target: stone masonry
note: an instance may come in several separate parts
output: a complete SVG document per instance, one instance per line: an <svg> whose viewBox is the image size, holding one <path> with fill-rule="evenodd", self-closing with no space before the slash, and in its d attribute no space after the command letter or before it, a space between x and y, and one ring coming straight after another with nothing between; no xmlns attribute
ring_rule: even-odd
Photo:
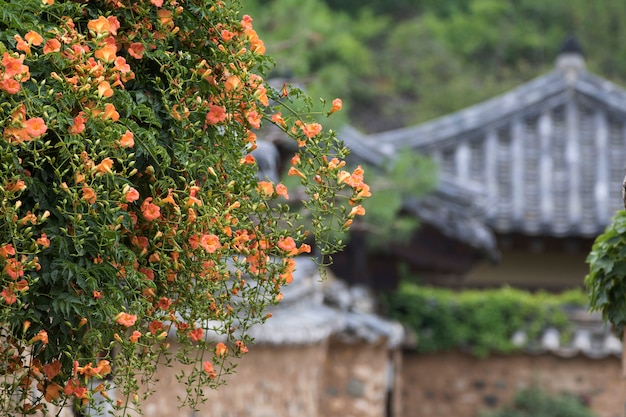
<svg viewBox="0 0 626 417"><path fill-rule="evenodd" d="M405 417L477 417L481 411L503 406L512 400L517 390L534 387L556 394L567 392L581 397L599 417L623 417L626 398L626 380L622 379L620 360L614 357L595 359L582 356L563 358L545 354L536 356L524 354L493 356L483 360L461 353L415 354L404 353L402 374L403 384L402 397Z"/></svg>

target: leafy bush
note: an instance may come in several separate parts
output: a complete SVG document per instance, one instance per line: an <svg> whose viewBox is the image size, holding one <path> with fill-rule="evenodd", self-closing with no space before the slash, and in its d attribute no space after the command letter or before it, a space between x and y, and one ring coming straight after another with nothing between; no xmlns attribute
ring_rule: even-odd
<svg viewBox="0 0 626 417"><path fill-rule="evenodd" d="M417 351L422 352L431 352L455 349L467 350L478 356L485 356L492 352L506 353L520 349L512 341L513 334L520 330L525 330L529 340L535 339L546 327L553 327L562 331L566 337L569 330L569 321L564 306L586 306L586 298L582 292L577 290L557 295L545 293L532 293L510 288L491 290L468 290L456 292L448 289L425 287L409 283L403 283L398 291L386 297L387 308L390 315L415 331L418 338Z"/></svg>
<svg viewBox="0 0 626 417"><path fill-rule="evenodd" d="M245 354L250 339L245 331L268 318L264 307L281 299L280 288L291 281L295 255L311 251L304 241L306 230L292 227L294 217L286 203L288 191L284 185L257 178L255 130L271 121L293 139L298 150L291 161L290 174L299 178L309 196L304 203L313 218L311 233L323 256L341 247L327 237L335 229L345 230L362 209L359 203L369 192L360 168L351 173L343 170L346 149L308 115L311 101L287 86L276 92L262 78L270 63L249 16L240 16L237 2L198 0L95 0L73 1L38 0L0 1L0 376L0 410L2 415L33 414L50 402L86 410L111 387L110 375L125 399L111 404L122 413L137 406L139 381L148 381L158 361L175 359L195 366L183 379L189 388L183 402L193 406L201 387L218 385L222 374L230 371L230 357ZM171 359L166 337L174 329L184 348ZM342 107L339 99L323 112L329 115ZM223 342L215 343L208 333L221 335ZM32 396L30 387L39 389L40 395Z"/></svg>
<svg viewBox="0 0 626 417"><path fill-rule="evenodd" d="M587 260L590 266L590 271L585 280L586 286L590 293L590 301L593 308L602 312L603 318L613 325L619 337L623 337L624 330L626 325L626 286L624 280L626 273L626 211L622 210L617 213L602 235L597 237Z"/></svg>
<svg viewBox="0 0 626 417"><path fill-rule="evenodd" d="M570 394L564 394L556 396L546 394L538 389L529 389L518 392L512 405L503 408L496 411L482 414L481 417L595 417L589 408L585 406L581 398Z"/></svg>

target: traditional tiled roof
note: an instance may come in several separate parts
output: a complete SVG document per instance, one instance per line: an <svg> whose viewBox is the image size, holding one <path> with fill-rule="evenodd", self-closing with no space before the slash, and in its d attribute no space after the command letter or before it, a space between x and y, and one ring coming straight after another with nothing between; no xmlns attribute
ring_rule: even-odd
<svg viewBox="0 0 626 417"><path fill-rule="evenodd" d="M612 216L622 205L620 193L626 158L626 90L586 71L581 55L564 54L558 58L556 69L507 93L460 111L420 125L371 135L362 135L349 128L342 137L357 158L380 163L404 148L410 148L431 156L438 162L442 177L458 183L480 184L488 201L493 201L493 206L487 207L485 222L495 230L502 233L516 232L531 235L572 236L593 237L602 231Z"/></svg>
<svg viewBox="0 0 626 417"><path fill-rule="evenodd" d="M500 254L495 237L491 229L484 224L483 220L486 214L486 208L491 205L487 200L484 192L479 185L466 183L455 182L451 179L443 178L439 183L437 189L424 198L408 198L404 203L404 210L418 218L421 222L433 225L443 234L448 237L465 243L481 251L494 261L499 260Z"/></svg>
<svg viewBox="0 0 626 417"><path fill-rule="evenodd" d="M537 340L528 340L526 333L521 330L514 334L512 342L529 354L553 354L557 356L567 358L581 355L596 359L612 356L619 357L622 352L622 345L620 341L611 331L608 325L604 323L599 313L590 313L582 309L571 311L570 318L573 328L571 338L563 338L559 331L554 328L545 329Z"/></svg>
<svg viewBox="0 0 626 417"><path fill-rule="evenodd" d="M273 316L262 325L254 326L249 333L254 339L256 344L285 345L301 345L318 343L325 340L333 334L343 330L346 325L345 319L335 310L325 305L322 290L322 280L320 276L318 267L309 257L301 256L296 259L296 266L293 276L293 282L282 288L283 298L279 304L268 309Z"/></svg>
<svg viewBox="0 0 626 417"><path fill-rule="evenodd" d="M450 178L443 176L440 180L436 189L428 195L419 199L411 198L404 201L404 210L416 216L421 222L431 224L449 238L460 241L483 252L490 258L494 260L500 258L494 235L491 229L484 224L484 220L487 209L493 206L493 201L488 201L484 188L481 184L469 180L461 181L455 178ZM340 136L345 145L351 150L350 161L355 164L364 162L373 166L382 166L392 160L397 149L392 142L372 140L370 136L365 136L352 127L348 126L342 130Z"/></svg>
<svg viewBox="0 0 626 417"><path fill-rule="evenodd" d="M345 326L341 331L336 333L335 337L347 343L363 343L376 344L383 343L392 348L401 345L404 339L404 327L399 323L376 314L376 307L375 298L369 289L361 286L350 287L343 281L336 279L330 279L324 283L323 288L325 303L329 306L340 312L342 317L345 321Z"/></svg>
<svg viewBox="0 0 626 417"><path fill-rule="evenodd" d="M402 342L404 334L403 328L399 323L376 315L373 295L363 287L351 287L336 278L328 277L324 280L320 277L318 267L310 258L303 256L298 258L293 282L283 288L283 300L269 310L272 314L272 318L262 325L254 327L250 333L256 343L278 345L290 345L313 344L334 336L346 342L383 343L392 348L397 346Z"/></svg>

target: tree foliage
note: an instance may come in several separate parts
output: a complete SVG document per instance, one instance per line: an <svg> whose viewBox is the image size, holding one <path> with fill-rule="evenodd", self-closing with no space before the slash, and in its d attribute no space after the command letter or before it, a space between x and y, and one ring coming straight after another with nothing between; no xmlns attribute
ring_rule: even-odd
<svg viewBox="0 0 626 417"><path fill-rule="evenodd" d="M374 84L380 63L373 46L382 43L389 23L388 19L375 15L366 7L350 14L334 11L321 0L271 0L246 2L245 10L257 17L257 28L267 42L267 47L276 59L276 68L272 76L285 77L306 88L307 92L313 96L330 97L322 94L332 91L334 95L355 104L362 100L367 103L371 103L377 88ZM369 110L370 118L376 113L377 107Z"/></svg>
<svg viewBox="0 0 626 417"><path fill-rule="evenodd" d="M346 230L369 192L362 173L342 170L346 150L335 137L310 118L311 100L287 86L277 92L263 81L270 62L249 16L240 16L238 3L203 0L92 0L86 1L20 0L0 2L0 135L0 409L3 415L35 414L47 404L72 404L80 412L91 413L96 397L123 413L139 406L139 382L148 380L158 361L174 359L194 366L185 376L188 396L182 402L193 407L204 386L215 387L230 369L230 358L247 352L248 328L267 319L265 307L280 300L282 286L291 282L295 256L311 249L303 240L310 231L322 256L341 248L330 236L335 229ZM299 179L309 197L304 203L314 220L311 231L291 226L296 218L287 205L288 188L257 177L255 131L264 123L273 123L293 139L297 149L288 172ZM171 357L167 335L175 335L184 348ZM341 109L340 100L321 110L328 115ZM107 398L106 393L115 385L123 399ZM330 225L320 220L334 218Z"/></svg>
<svg viewBox="0 0 626 417"><path fill-rule="evenodd" d="M619 211L603 234L597 237L587 260L590 266L590 271L585 280L585 284L590 293L590 304L593 309L601 311L604 319L612 324L618 336L622 338L626 324L626 287L624 280L626 273L626 211Z"/></svg>
<svg viewBox="0 0 626 417"><path fill-rule="evenodd" d="M591 70L618 83L626 83L626 57L617 51L623 50L624 26L620 24L626 17L626 4L618 1L592 2L581 0L442 0L394 0L388 1L308 0L301 2L290 0L257 0L245 5L259 16L259 30L267 41L267 47L276 58L278 69L291 75L305 86L311 86L316 95L343 97L349 110L349 119L352 124L366 131L380 131L421 122L465 107L493 96L552 69L561 44L571 33L580 40L585 50L588 65Z"/></svg>

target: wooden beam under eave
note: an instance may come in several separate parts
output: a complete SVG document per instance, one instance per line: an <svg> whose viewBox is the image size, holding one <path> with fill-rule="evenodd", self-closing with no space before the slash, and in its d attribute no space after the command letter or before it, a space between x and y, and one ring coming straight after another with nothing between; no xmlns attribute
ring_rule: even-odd
<svg viewBox="0 0 626 417"><path fill-rule="evenodd" d="M610 217L609 210L609 196L610 192L609 187L610 182L609 173L610 168L608 143L609 141L608 123L606 110L598 109L595 114L596 134L595 142L596 150L596 183L594 189L594 199L596 206L596 220L600 225L608 223Z"/></svg>
<svg viewBox="0 0 626 417"><path fill-rule="evenodd" d="M497 163L497 130L492 129L487 132L485 140L485 154L484 177L486 181L487 193L487 199L494 199L498 194L498 187L496 163Z"/></svg>
<svg viewBox="0 0 626 417"><path fill-rule="evenodd" d="M512 194L513 188L512 184L511 159L512 155L511 146L512 141L511 136L511 128L508 126L497 131L497 148L495 164L495 176L497 183L497 210L494 217L494 225L496 229L501 232L506 232L511 231L512 227L513 212L512 203Z"/></svg>
<svg viewBox="0 0 626 417"><path fill-rule="evenodd" d="M626 171L626 121L621 121L614 126L613 133L609 135L609 151L610 175L611 183L608 191L609 195L609 219L616 214L616 212L624 209L621 192L624 175Z"/></svg>
<svg viewBox="0 0 626 417"><path fill-rule="evenodd" d="M470 175L470 162L471 154L467 140L462 139L455 150L456 177L462 180L469 179Z"/></svg>
<svg viewBox="0 0 626 417"><path fill-rule="evenodd" d="M566 136L567 140L566 147L566 159L568 180L569 184L568 191L568 214L570 226L579 224L582 216L581 210L582 208L580 191L581 185L580 158L580 152L579 117L579 110L573 96L575 92L571 91L572 96L567 102L565 110Z"/></svg>
<svg viewBox="0 0 626 417"><path fill-rule="evenodd" d="M540 152L539 160L540 179L539 186L541 223L548 226L553 220L554 209L553 190L553 173L552 144L553 126L552 119L549 112L549 109L545 109L541 114L538 121L538 129Z"/></svg>
<svg viewBox="0 0 626 417"><path fill-rule="evenodd" d="M525 222L523 218L524 208L524 142L525 134L523 125L523 121L520 117L516 117L512 122L511 129L511 145L510 149L511 155L511 180L512 216L514 224L523 226Z"/></svg>

